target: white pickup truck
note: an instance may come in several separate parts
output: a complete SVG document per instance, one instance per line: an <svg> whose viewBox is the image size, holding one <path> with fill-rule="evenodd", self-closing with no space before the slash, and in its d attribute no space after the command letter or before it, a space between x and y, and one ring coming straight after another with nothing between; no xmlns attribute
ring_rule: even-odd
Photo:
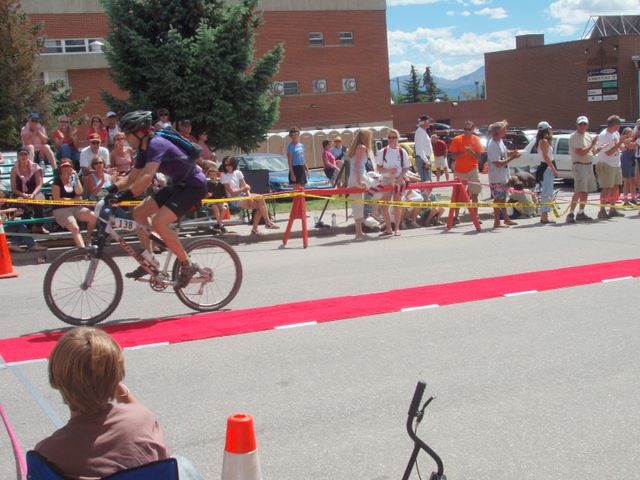
<svg viewBox="0 0 640 480"><path fill-rule="evenodd" d="M558 170L559 178L566 180L573 180L572 165L569 148L569 138L571 134L565 133L561 133L553 136L552 143L554 159ZM536 140L532 140L525 148L520 150L521 156L510 163L509 166L514 168L537 167L540 163L540 157L538 153L532 153L531 151ZM594 185L593 190L594 192L598 186ZM597 163L594 156L593 164Z"/></svg>

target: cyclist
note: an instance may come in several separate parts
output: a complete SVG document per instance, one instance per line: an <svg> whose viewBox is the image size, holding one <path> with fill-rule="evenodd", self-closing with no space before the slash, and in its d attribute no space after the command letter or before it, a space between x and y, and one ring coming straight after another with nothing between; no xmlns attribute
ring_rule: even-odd
<svg viewBox="0 0 640 480"><path fill-rule="evenodd" d="M119 126L129 144L137 153L133 168L129 174L107 189L109 193L108 199L117 202L130 200L142 194L151 184L156 172L162 173L172 180L167 186L161 188L145 199L133 209L133 219L141 224L147 224L150 217L154 229L182 263L177 278L176 288L185 288L199 267L191 262L176 232L169 225L175 222L207 195L207 179L202 170L177 146L170 141L153 134L151 111L138 111L129 112L122 117ZM142 255L149 259L153 258L152 249L148 235L144 230L138 228L138 236L144 248ZM140 266L133 271L126 274L127 278L139 279L148 273Z"/></svg>

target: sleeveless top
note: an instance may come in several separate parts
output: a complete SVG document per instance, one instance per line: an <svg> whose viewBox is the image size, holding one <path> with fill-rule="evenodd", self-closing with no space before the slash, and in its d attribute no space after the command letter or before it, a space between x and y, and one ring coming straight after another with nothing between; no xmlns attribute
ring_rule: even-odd
<svg viewBox="0 0 640 480"><path fill-rule="evenodd" d="M133 161L130 150L126 150L120 155L114 151L114 160L115 166L119 174L125 173L132 167Z"/></svg>
<svg viewBox="0 0 640 480"><path fill-rule="evenodd" d="M33 192L37 185L36 178L36 172L43 170L40 166L29 160L29 165L30 171L28 175L21 175L18 164L16 163L13 168L16 173L17 186L21 192L29 194Z"/></svg>
<svg viewBox="0 0 640 480"><path fill-rule="evenodd" d="M112 185L111 177L107 172L103 172L103 177L104 183L103 183L101 188L104 189ZM99 184L100 180L96 173L92 171L91 176L95 185ZM97 200L97 196L93 195L89 195L87 199L95 201Z"/></svg>
<svg viewBox="0 0 640 480"><path fill-rule="evenodd" d="M72 175L70 179L69 184L64 184L60 176L58 176L54 179L52 184L58 186L60 189L60 199L65 200L74 200L76 196L75 189L76 175ZM52 208L54 209L65 208L69 208L69 205L54 205Z"/></svg>

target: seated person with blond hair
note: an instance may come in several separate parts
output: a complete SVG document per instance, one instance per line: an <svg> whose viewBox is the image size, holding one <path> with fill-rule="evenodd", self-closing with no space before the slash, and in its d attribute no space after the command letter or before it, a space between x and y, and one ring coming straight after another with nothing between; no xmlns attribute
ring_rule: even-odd
<svg viewBox="0 0 640 480"><path fill-rule="evenodd" d="M99 478L169 457L162 430L152 413L133 396L122 382L125 376L124 357L121 347L104 331L89 327L76 327L65 333L54 347L48 362L49 381L52 387L60 392L63 400L70 408L70 418L67 424L37 444L34 450L66 478Z"/></svg>

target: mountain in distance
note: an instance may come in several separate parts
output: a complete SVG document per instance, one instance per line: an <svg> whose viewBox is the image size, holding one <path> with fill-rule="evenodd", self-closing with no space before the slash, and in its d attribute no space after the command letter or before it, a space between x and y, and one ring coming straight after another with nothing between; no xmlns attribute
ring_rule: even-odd
<svg viewBox="0 0 640 480"><path fill-rule="evenodd" d="M459 98L464 99L463 92L466 91L475 96L475 81L478 81L480 88L485 80L485 67L483 66L468 74L455 79L449 79L433 76L437 86L448 94L449 99L453 100ZM392 94L400 93L404 94L406 90L403 85L409 78L408 74L403 76L395 77L390 80L390 87Z"/></svg>

